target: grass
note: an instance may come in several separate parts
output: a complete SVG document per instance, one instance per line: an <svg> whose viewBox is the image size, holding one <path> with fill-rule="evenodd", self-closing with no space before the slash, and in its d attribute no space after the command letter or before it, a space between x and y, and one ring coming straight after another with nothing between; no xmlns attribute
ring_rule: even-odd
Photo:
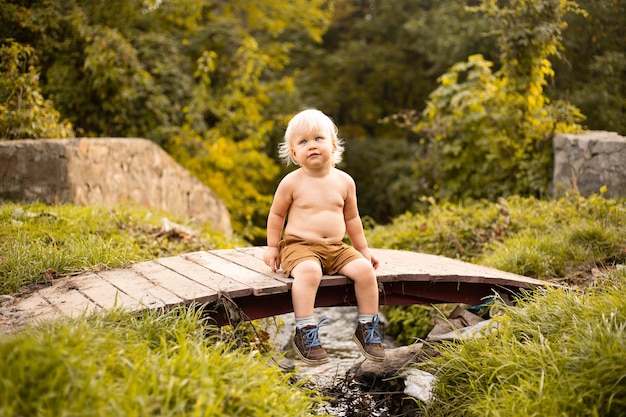
<svg viewBox="0 0 626 417"><path fill-rule="evenodd" d="M244 241L235 237L227 237L211 231L209 227L190 224L167 213L149 210L135 205L121 205L111 209L93 206L85 207L68 204L50 206L42 204L25 205L11 203L0 205L0 286L0 294L13 294L23 285L45 282L57 277L91 269L102 269L119 267L134 262L199 250L204 250L246 245ZM182 224L186 229L194 228L195 236L182 233L163 232L163 218Z"/></svg>
<svg viewBox="0 0 626 417"><path fill-rule="evenodd" d="M607 416L623 416L626 409L626 310L623 296L626 285L626 268L612 271L610 281L584 291L549 290L542 294L530 296L515 307L504 308L504 315L493 319L500 327L484 337L442 346L439 350L442 355L422 365L437 376L437 384L434 392L436 399L425 411L428 416Z"/></svg>
<svg viewBox="0 0 626 417"><path fill-rule="evenodd" d="M589 274L592 269L607 267L626 262L626 203L624 199L606 199L597 195L585 198L574 193L555 200L538 200L533 198L511 197L494 203L485 201L473 202L460 206L444 203L433 203L428 213L422 214L408 213L395 219L391 225L376 226L367 232L370 246L417 251L446 256L493 267L510 272L541 279L559 279Z"/></svg>
<svg viewBox="0 0 626 417"><path fill-rule="evenodd" d="M432 203L429 213L401 215L390 225L367 229L370 246L413 250L449 256L543 279L576 284L578 291L551 290L529 296L514 308L505 308L497 331L483 338L441 345L441 355L422 366L436 374L435 400L421 411L427 416L622 416L626 407L626 370L623 359L626 348L626 310L623 295L626 288L626 201L571 195L555 200L512 197L495 203L475 202L460 206ZM255 350L261 343L248 333L247 339L233 338L233 330L212 328L195 310L178 309L169 313L148 313L138 316L118 313L39 324L12 335L0 335L0 415L67 416L79 415L188 416L290 416L309 415L316 398ZM161 217L169 216L129 205L113 208L4 204L0 208L0 292L11 293L26 285L85 270L118 267L132 262L197 250L247 245L241 239L225 237L179 219L171 220L197 229L198 234L163 233ZM389 326L408 343L430 328L434 310L424 306L385 309Z"/></svg>
<svg viewBox="0 0 626 417"><path fill-rule="evenodd" d="M0 414L4 416L246 416L307 416L318 397L290 380L291 376L261 358L259 353L247 345L242 347L220 338L220 332L203 319L199 310L181 308L164 314L150 312L138 317L118 312L72 320L60 320L29 328L17 334L0 338Z"/></svg>
<svg viewBox="0 0 626 417"><path fill-rule="evenodd" d="M266 358L273 353L256 328L217 328L202 318L201 310L182 307L170 312L155 311L134 315L115 311L74 320L66 319L30 325L19 333L0 335L0 416L309 416L318 398ZM114 208L76 206L70 204L47 206L42 204L24 205L11 203L0 206L0 293L11 294L25 286L88 270L119 267L134 262L199 250L247 246L246 242L236 237L228 237L212 232L208 226L190 224L167 213L152 211L133 205L121 205ZM183 226L166 232L163 227L163 217Z"/></svg>
<svg viewBox="0 0 626 417"><path fill-rule="evenodd" d="M511 197L494 203L485 201L471 202L461 206L432 202L429 212L425 214L408 213L395 219L392 225L374 227L367 230L370 246L413 250L456 258L535 278L562 282L575 286L587 286L600 271L626 262L626 200L603 198L597 195L586 198L570 193L557 200L539 200L532 198ZM389 333L406 343L425 337L432 327L437 312L426 306L385 307Z"/></svg>
<svg viewBox="0 0 626 417"><path fill-rule="evenodd" d="M421 366L437 376L433 401L422 409L424 416L626 416L626 304L623 296L626 284L626 201L622 199L606 199L596 195L586 198L571 194L555 200L514 197L494 203L475 202L460 206L433 203L428 214L406 214L397 218L391 226L377 226L367 232L371 246L415 250L457 258L540 279L562 282L577 290L548 290L542 293L530 294L515 307L504 308L504 315L493 320L499 324L498 330L482 338L444 344L438 347L440 355ZM385 307L390 330L397 332L402 340L409 341L425 337L433 322L433 308L425 306Z"/></svg>

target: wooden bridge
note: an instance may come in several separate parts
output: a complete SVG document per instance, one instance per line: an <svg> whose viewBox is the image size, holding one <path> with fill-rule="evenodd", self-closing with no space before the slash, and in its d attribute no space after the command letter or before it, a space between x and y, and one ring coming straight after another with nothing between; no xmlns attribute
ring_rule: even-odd
<svg viewBox="0 0 626 417"><path fill-rule="evenodd" d="M264 247L249 247L236 249L194 252L135 264L127 268L85 273L80 275L61 279L18 300L13 307L13 311L20 311L32 318L50 318L62 316L74 316L117 307L132 311L175 307L180 305L213 303L216 320L220 325L237 319L250 320L292 312L290 288L293 279L282 277L282 271L273 273L263 261ZM380 290L380 305L459 303L477 305L495 292L516 296L523 290L549 285L545 282L444 257L400 250L371 249L381 262L376 272ZM351 281L343 276L323 276L316 301L318 307L357 305Z"/></svg>

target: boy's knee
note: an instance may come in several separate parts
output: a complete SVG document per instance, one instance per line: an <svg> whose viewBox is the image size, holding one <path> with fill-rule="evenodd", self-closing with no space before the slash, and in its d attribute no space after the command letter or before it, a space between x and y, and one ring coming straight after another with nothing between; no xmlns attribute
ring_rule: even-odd
<svg viewBox="0 0 626 417"><path fill-rule="evenodd" d="M296 265L292 270L291 275L295 278L302 276L305 276L309 278L318 278L321 280L323 274L321 266L318 262L311 260L304 260Z"/></svg>
<svg viewBox="0 0 626 417"><path fill-rule="evenodd" d="M346 276L355 281L363 279L364 280L368 280L376 277L374 270L370 262L365 259L366 258L363 258L352 261L343 267L340 273Z"/></svg>

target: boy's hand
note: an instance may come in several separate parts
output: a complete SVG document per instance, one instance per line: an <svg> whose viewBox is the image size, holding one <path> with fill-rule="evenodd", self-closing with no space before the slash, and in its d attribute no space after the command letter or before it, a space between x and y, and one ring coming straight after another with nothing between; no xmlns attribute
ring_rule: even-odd
<svg viewBox="0 0 626 417"><path fill-rule="evenodd" d="M265 263L271 268L272 272L276 272L280 266L280 262L279 249L276 247L270 247L268 246L264 254L263 258Z"/></svg>
<svg viewBox="0 0 626 417"><path fill-rule="evenodd" d="M373 255L369 249L370 248L366 248L360 251L364 257L370 261L374 269L377 269L379 265L379 260Z"/></svg>

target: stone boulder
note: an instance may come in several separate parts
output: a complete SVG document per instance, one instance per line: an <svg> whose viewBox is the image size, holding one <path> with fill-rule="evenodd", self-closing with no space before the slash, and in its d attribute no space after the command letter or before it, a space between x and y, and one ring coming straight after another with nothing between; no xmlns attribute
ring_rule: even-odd
<svg viewBox="0 0 626 417"><path fill-rule="evenodd" d="M156 144L146 139L106 138L84 139L51 139L0 141L0 201L41 202L51 204L67 202L84 205L101 205L109 207L123 202L132 201L152 209L162 210L203 223L209 222L213 229L228 235L232 233L230 216L225 206L211 190L194 177Z"/></svg>
<svg viewBox="0 0 626 417"><path fill-rule="evenodd" d="M626 197L626 137L613 132L597 131L591 131L580 134L564 134L556 135L553 142L554 156L553 192L558 194L561 189L573 189L584 195L599 193L602 187L606 187L605 197L611 198Z"/></svg>

